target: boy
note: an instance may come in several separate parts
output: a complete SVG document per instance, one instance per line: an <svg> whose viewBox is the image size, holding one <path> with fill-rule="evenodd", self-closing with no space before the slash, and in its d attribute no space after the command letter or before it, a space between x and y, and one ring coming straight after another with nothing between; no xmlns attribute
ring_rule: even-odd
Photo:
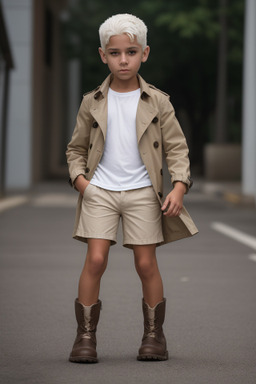
<svg viewBox="0 0 256 384"><path fill-rule="evenodd" d="M99 298L100 282L107 265L110 245L115 244L118 225L121 216L123 231L123 245L133 250L136 270L141 280L143 296L144 333L137 360L168 360L168 353L162 326L164 321L166 301L164 297L162 281L156 258L156 246L178 239L194 235L197 231L195 225L183 206L183 197L191 185L187 144L167 95L148 84L138 74L140 65L147 61L150 49L146 42L147 29L143 21L132 15L120 14L111 17L102 24L99 30L101 45L99 52L102 62L107 64L111 73L101 86L84 96L77 118L77 123L66 153L69 167L71 183L80 193L78 202L74 238L88 243L86 261L80 277L78 298L75 302L75 309L78 326L76 339L69 358L70 362L87 363L97 362L96 341L96 332L101 305ZM164 152L174 187L162 204L162 147Z"/></svg>

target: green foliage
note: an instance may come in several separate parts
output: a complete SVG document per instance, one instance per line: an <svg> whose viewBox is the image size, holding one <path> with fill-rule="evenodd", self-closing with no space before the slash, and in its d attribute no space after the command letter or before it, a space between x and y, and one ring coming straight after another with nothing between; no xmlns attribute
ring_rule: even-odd
<svg viewBox="0 0 256 384"><path fill-rule="evenodd" d="M180 11L176 14L168 14L164 13L158 16L156 20L156 25L162 26L161 25L165 26L166 25L170 32L178 32L181 38L190 39L205 34L208 39L214 39L219 31L219 26L214 19L214 13L208 9L204 9L200 7L201 8L195 8L188 12Z"/></svg>

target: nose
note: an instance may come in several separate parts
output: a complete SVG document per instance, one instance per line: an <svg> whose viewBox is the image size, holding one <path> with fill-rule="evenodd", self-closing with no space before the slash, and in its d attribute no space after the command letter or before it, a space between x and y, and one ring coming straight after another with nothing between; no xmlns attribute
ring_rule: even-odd
<svg viewBox="0 0 256 384"><path fill-rule="evenodd" d="M125 65L123 64L127 64L127 57L125 53L122 53L120 57L120 64Z"/></svg>

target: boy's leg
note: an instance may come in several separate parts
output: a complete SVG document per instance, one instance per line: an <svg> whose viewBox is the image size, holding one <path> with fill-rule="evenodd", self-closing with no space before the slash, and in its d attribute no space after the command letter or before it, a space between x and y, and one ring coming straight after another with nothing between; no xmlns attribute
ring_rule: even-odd
<svg viewBox="0 0 256 384"><path fill-rule="evenodd" d="M79 302L86 306L89 306L96 303L99 297L100 285L101 278L107 266L109 249L110 247L110 241L103 239L88 239L88 247L87 252L86 259L80 278L79 283L78 298Z"/></svg>
<svg viewBox="0 0 256 384"><path fill-rule="evenodd" d="M142 283L142 287L143 295L145 301L150 307L154 307L155 305L163 300L163 285L161 276L159 271L158 266L156 255L156 244L151 244L149 245L134 245L133 247L135 263L135 266Z"/></svg>
<svg viewBox="0 0 256 384"><path fill-rule="evenodd" d="M110 241L101 239L88 239L88 249L85 264L80 277L79 286L79 296L75 303L75 312L78 326L77 329L77 334L69 359L71 362L84 363L95 363L98 361L96 349L96 333L101 307L101 301L98 299L100 287L100 281L107 265Z"/></svg>
<svg viewBox="0 0 256 384"><path fill-rule="evenodd" d="M164 335L162 326L165 318L165 309L166 301L163 297L163 285L161 276L158 267L156 256L156 245L142 245L133 247L135 260L136 269L140 277L142 284L143 296L143 300L144 332L137 359L142 361L151 360L168 360L168 353L166 345L166 340Z"/></svg>

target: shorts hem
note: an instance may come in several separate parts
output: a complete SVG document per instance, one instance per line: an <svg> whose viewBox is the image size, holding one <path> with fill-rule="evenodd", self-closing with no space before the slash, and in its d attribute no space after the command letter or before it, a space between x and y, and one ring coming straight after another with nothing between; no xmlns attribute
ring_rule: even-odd
<svg viewBox="0 0 256 384"><path fill-rule="evenodd" d="M156 244L156 246L158 246L164 244L164 238L162 237L160 237L152 240L152 238L144 240L129 239L125 239L123 242L123 246L127 248L133 248L134 245L149 245Z"/></svg>
<svg viewBox="0 0 256 384"><path fill-rule="evenodd" d="M98 239L109 240L111 243L111 245L115 245L117 243L117 239L113 237L107 235L89 234L83 234L77 233L73 235L73 238L80 241L87 243L88 243L87 239Z"/></svg>

